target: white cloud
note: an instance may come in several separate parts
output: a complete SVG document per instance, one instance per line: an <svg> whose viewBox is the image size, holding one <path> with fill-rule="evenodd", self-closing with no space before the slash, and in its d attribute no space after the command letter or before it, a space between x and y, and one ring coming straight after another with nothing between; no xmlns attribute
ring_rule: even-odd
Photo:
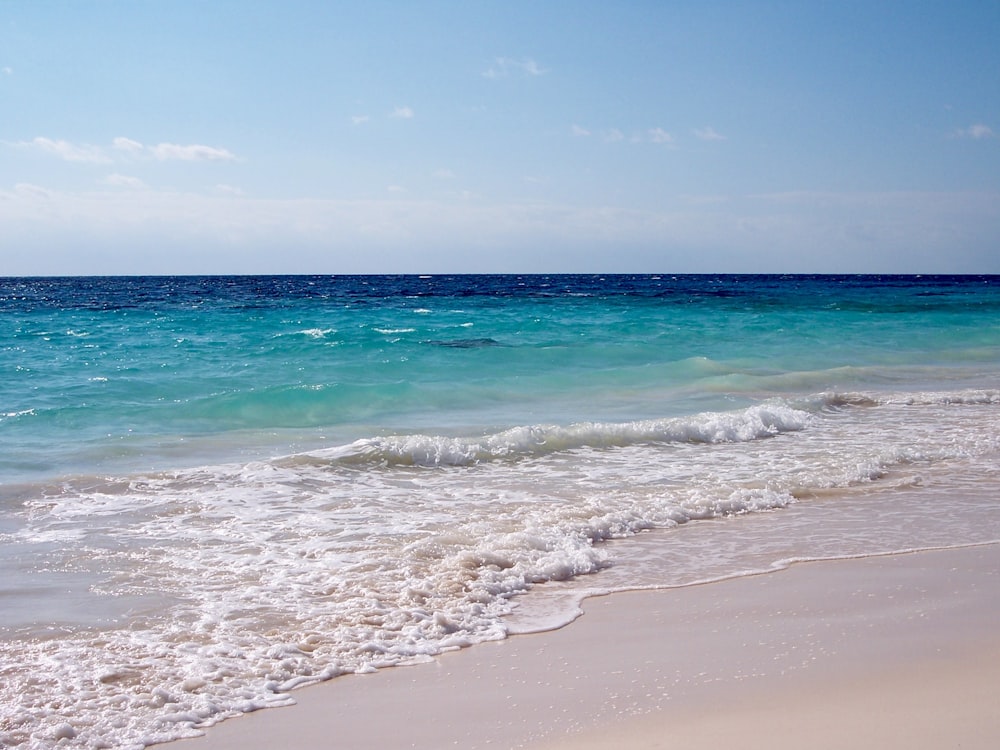
<svg viewBox="0 0 1000 750"><path fill-rule="evenodd" d="M117 173L113 173L102 180L102 184L117 187L122 187L132 189L143 189L147 186L138 178Z"/></svg>
<svg viewBox="0 0 1000 750"><path fill-rule="evenodd" d="M629 140L633 143L649 142L659 144L673 144L675 140L671 134L660 127L648 129L645 133L634 133ZM607 143L616 143L626 140L625 134L619 128L611 128L599 132L601 139ZM571 136L586 137L592 135L592 131L575 124L570 129Z"/></svg>
<svg viewBox="0 0 1000 750"><path fill-rule="evenodd" d="M506 77L513 73L518 73L527 76L539 76L549 72L542 68L532 59L528 58L516 59L504 57L499 57L494 60L494 64L484 72L482 76L492 79L496 79Z"/></svg>
<svg viewBox="0 0 1000 750"><path fill-rule="evenodd" d="M8 76L13 75L13 70L10 66L6 66L2 68L2 70L3 74L8 75Z"/></svg>
<svg viewBox="0 0 1000 750"><path fill-rule="evenodd" d="M162 143L155 146L146 146L136 140L125 137L115 137L112 142L112 152L131 157L147 156L160 161L174 160L191 161L223 161L234 160L238 157L226 149L197 144L185 145ZM37 149L71 162L106 164L117 160L105 148L88 144L77 145L64 140L55 140L44 137L36 137L32 141L10 144L17 147Z"/></svg>
<svg viewBox="0 0 1000 750"><path fill-rule="evenodd" d="M351 117L352 124L357 125L367 123L371 118L367 115L355 115Z"/></svg>
<svg viewBox="0 0 1000 750"><path fill-rule="evenodd" d="M696 137L705 141L719 141L726 140L727 138L715 131L712 127L706 126L705 128L697 129L693 131Z"/></svg>
<svg viewBox="0 0 1000 750"><path fill-rule="evenodd" d="M649 140L654 143L661 144L666 144L673 143L674 140L672 135L661 128L657 127L658 128L652 128L647 131L648 132Z"/></svg>
<svg viewBox="0 0 1000 750"><path fill-rule="evenodd" d="M168 143L162 143L155 146L147 147L150 154L156 159L162 161L172 160L191 161L222 161L235 160L236 156L226 149L222 149L199 144L183 145Z"/></svg>
<svg viewBox="0 0 1000 750"><path fill-rule="evenodd" d="M132 153L137 153L143 151L144 147L140 142L124 137L116 137L113 141L113 145L115 149Z"/></svg>
<svg viewBox="0 0 1000 750"><path fill-rule="evenodd" d="M404 193L408 192L405 188L399 185L392 184L387 187L387 191L391 193Z"/></svg>
<svg viewBox="0 0 1000 750"><path fill-rule="evenodd" d="M971 138L977 140L993 138L998 136L989 126L981 123L977 123L963 129L959 129L953 132L953 136L959 138Z"/></svg>
<svg viewBox="0 0 1000 750"><path fill-rule="evenodd" d="M390 115L391 118L400 119L412 119L414 116L414 111L408 106L397 106Z"/></svg>
<svg viewBox="0 0 1000 750"><path fill-rule="evenodd" d="M244 196L244 191L238 187L225 184L218 184L214 186L214 192L221 195L238 196Z"/></svg>
<svg viewBox="0 0 1000 750"><path fill-rule="evenodd" d="M54 192L40 186L30 183L17 183L14 188L15 195L24 198L48 199L57 196Z"/></svg>
<svg viewBox="0 0 1000 750"><path fill-rule="evenodd" d="M75 145L63 140L54 140L43 137L36 137L29 143L22 143L17 145L37 148L43 151L68 161L76 162L107 163L111 161L101 148L89 145Z"/></svg>
<svg viewBox="0 0 1000 750"><path fill-rule="evenodd" d="M441 168L436 170L432 174L432 176L438 179L443 179L448 180L453 179L457 176L455 174L452 170L445 168Z"/></svg>
<svg viewBox="0 0 1000 750"><path fill-rule="evenodd" d="M514 65L528 75L538 76L547 72L547 71L539 67L534 60L529 59L525 59L521 61L515 62Z"/></svg>

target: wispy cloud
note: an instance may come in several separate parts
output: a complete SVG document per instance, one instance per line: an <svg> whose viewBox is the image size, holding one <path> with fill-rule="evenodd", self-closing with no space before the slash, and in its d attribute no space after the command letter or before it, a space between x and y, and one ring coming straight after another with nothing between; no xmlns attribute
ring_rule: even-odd
<svg viewBox="0 0 1000 750"><path fill-rule="evenodd" d="M156 159L162 161L174 160L189 161L226 161L235 160L236 156L226 149L197 144L183 145L168 143L163 143L147 147L147 151Z"/></svg>
<svg viewBox="0 0 1000 750"><path fill-rule="evenodd" d="M705 141L718 141L727 140L726 136L722 135L717 132L711 126L707 126L699 129L694 129L693 132L698 139Z"/></svg>
<svg viewBox="0 0 1000 750"><path fill-rule="evenodd" d="M64 140L55 140L43 137L37 137L29 142L22 142L15 145L22 147L35 148L65 160L74 162L107 163L112 161L101 148L87 144L77 145Z"/></svg>
<svg viewBox="0 0 1000 750"><path fill-rule="evenodd" d="M665 258L685 272L705 272L706 267L725 267L736 272L817 272L816 257L823 259L819 273L886 273L904 267L927 273L995 272L999 262L986 250L997 235L997 193L787 194L768 196L733 195L721 202L665 204L652 211L609 206L600 209L547 202L494 203L479 196L445 201L412 200L405 194L384 194L374 201L240 199L214 192L138 190L61 193L23 182L6 191L0 186L0 245L17 243L24 250L10 255L7 272L25 276L57 268L70 273L91 273L98 268L134 268L137 273L304 273L333 272L374 273L387 267L414 273L426 271L428 257L441 272L483 272L482 257L500 263L484 270L499 272L558 272L568 253L584 262L581 247L598 254L582 265L589 273L614 268L662 268ZM137 245L161 250L142 254L142 265L127 266ZM296 247L296 252L279 255L262 252L277 245ZM550 255L536 251L540 243L560 251ZM413 247L433 247L436 254L414 253ZM92 252L80 253L81 242L91 242ZM803 256L803 245L817 249Z"/></svg>
<svg viewBox="0 0 1000 750"><path fill-rule="evenodd" d="M952 136L956 138L969 138L978 140L994 138L998 135L987 125L981 123L977 123L965 128L954 130Z"/></svg>
<svg viewBox="0 0 1000 750"><path fill-rule="evenodd" d="M659 127L648 129L647 134L649 139L652 143L663 144L672 144L674 140L673 136L668 132Z"/></svg>
<svg viewBox="0 0 1000 750"><path fill-rule="evenodd" d="M55 140L44 137L37 137L29 142L20 142L12 145L23 148L34 148L68 161L105 164L116 161L115 156L119 158L150 158L160 161L176 160L187 161L229 161L237 159L236 155L226 149L198 144L183 145L168 143L161 143L154 146L147 146L135 140L124 137L117 137L113 140L111 149L87 144L76 144L63 140Z"/></svg>
<svg viewBox="0 0 1000 750"><path fill-rule="evenodd" d="M632 144L652 143L672 146L676 143L674 136L662 128L656 127L641 131L635 131L628 139ZM627 140L624 132L618 128L607 128L596 133L604 143L617 143ZM570 135L574 137L590 137L594 132L577 124L573 124L570 128ZM713 132L715 140L724 138Z"/></svg>
<svg viewBox="0 0 1000 750"><path fill-rule="evenodd" d="M456 177L455 173L451 170L446 168L439 168L432 173L432 176L437 179L448 180L454 179Z"/></svg>
<svg viewBox="0 0 1000 750"><path fill-rule="evenodd" d="M121 187L131 189L143 189L147 187L141 179L135 177L123 175L118 173L114 173L101 180L102 184L108 185L114 187Z"/></svg>
<svg viewBox="0 0 1000 750"><path fill-rule="evenodd" d="M412 119L415 115L413 109L408 106L397 106L390 115L391 118L400 119Z"/></svg>
<svg viewBox="0 0 1000 750"><path fill-rule="evenodd" d="M355 115L351 117L352 124L356 125L360 125L368 122L371 118L367 115Z"/></svg>
<svg viewBox="0 0 1000 750"><path fill-rule="evenodd" d="M140 142L124 137L118 137L113 140L113 147L118 150L130 153L141 153L144 147Z"/></svg>
<svg viewBox="0 0 1000 750"><path fill-rule="evenodd" d="M13 69L9 66L5 66L1 69L3 74L8 76L13 75Z"/></svg>
<svg viewBox="0 0 1000 750"><path fill-rule="evenodd" d="M494 79L503 78L513 74L518 74L526 76L541 76L549 71L540 67L533 59L527 58L518 59L503 57L497 57L488 69L483 72L483 76L487 78Z"/></svg>
<svg viewBox="0 0 1000 750"><path fill-rule="evenodd" d="M44 187L30 183L16 183L14 189L14 194L19 197L33 199L48 199L53 197L57 194Z"/></svg>

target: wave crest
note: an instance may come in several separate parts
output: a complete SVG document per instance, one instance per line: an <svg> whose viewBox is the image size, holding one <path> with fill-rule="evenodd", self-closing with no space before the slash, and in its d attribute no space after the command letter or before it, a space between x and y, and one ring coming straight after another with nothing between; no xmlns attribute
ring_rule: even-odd
<svg viewBox="0 0 1000 750"><path fill-rule="evenodd" d="M931 391L888 393L856 392L835 392L819 394L821 405L834 408L856 406L860 407L895 406L938 406L961 405L985 405L1000 404L1000 389L969 389L958 391Z"/></svg>
<svg viewBox="0 0 1000 750"><path fill-rule="evenodd" d="M644 420L617 423L601 422L583 422L567 426L545 425L520 426L480 437L457 437L417 434L365 438L346 445L301 455L293 459L355 465L466 466L489 461L537 456L584 448L612 448L644 443L715 443L746 442L804 429L811 423L813 417L809 412L775 401L732 412L708 412L686 417Z"/></svg>

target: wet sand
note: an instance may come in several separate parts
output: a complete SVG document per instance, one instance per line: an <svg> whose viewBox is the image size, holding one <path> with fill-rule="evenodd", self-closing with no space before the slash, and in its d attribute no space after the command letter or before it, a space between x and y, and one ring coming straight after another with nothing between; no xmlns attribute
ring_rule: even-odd
<svg viewBox="0 0 1000 750"><path fill-rule="evenodd" d="M991 749L1000 743L1000 544L851 560L799 563L784 571L679 589L623 593L587 600L584 615L568 627L446 654L429 663L340 678L295 692L296 706L252 713L209 729L206 737L174 743L176 750L246 750L283 747L359 750L366 748L528 748L546 750L597 748L826 748Z"/></svg>

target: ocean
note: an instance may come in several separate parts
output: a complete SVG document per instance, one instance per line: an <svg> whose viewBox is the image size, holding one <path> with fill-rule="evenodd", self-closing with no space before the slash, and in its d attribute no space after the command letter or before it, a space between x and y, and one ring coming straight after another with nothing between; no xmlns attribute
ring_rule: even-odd
<svg viewBox="0 0 1000 750"><path fill-rule="evenodd" d="M7 278L0 286L0 747L136 748L200 733L201 728L241 713L293 702L295 688L344 675L426 660L447 650L568 624L586 595L626 589L680 586L781 569L794 562L997 542L1000 526L1000 276L677 276L627 275Z"/></svg>

